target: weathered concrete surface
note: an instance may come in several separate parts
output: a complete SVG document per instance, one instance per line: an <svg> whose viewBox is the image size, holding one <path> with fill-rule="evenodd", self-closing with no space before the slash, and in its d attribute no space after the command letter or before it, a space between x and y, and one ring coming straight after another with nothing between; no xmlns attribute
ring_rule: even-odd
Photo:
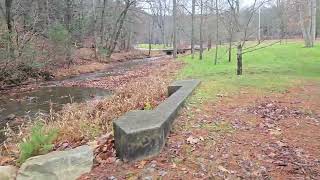
<svg viewBox="0 0 320 180"><path fill-rule="evenodd" d="M0 180L14 180L16 179L16 175L18 170L18 168L13 166L0 166Z"/></svg>
<svg viewBox="0 0 320 180"><path fill-rule="evenodd" d="M179 110L183 105L188 96L190 96L195 88L201 83L197 80L184 80L182 81L177 81L168 87L168 95L170 96L153 111L133 111L129 112L114 122L115 145L118 157L125 161L129 161L141 159L156 155L159 153L165 144L165 140L169 133L173 122Z"/></svg>
<svg viewBox="0 0 320 180"><path fill-rule="evenodd" d="M17 180L72 180L76 179L80 176L85 173L90 172L93 165L93 149L88 146L80 146L80 147L67 151L57 151L44 155L33 157L27 160L21 167L18 172Z"/></svg>

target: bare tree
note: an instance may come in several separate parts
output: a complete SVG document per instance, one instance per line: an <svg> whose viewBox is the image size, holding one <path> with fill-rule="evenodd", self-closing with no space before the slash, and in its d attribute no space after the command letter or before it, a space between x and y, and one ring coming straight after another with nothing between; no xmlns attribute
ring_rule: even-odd
<svg viewBox="0 0 320 180"><path fill-rule="evenodd" d="M214 62L215 66L217 64L218 56L219 40L219 11L218 0L215 1L216 9L216 41L215 56Z"/></svg>
<svg viewBox="0 0 320 180"><path fill-rule="evenodd" d="M114 30L111 35L110 41L107 46L108 54L107 52L107 57L110 57L111 55L114 51L117 45L119 37L123 27L126 17L130 7L136 3L136 1L134 0L125 0L125 4L124 7L116 21L115 25L113 26L115 27Z"/></svg>
<svg viewBox="0 0 320 180"><path fill-rule="evenodd" d="M199 59L202 60L203 58L203 3L204 5L203 0L200 0L200 27L199 25L200 31L200 48Z"/></svg>
<svg viewBox="0 0 320 180"><path fill-rule="evenodd" d="M284 4L284 0L277 0L276 5L277 9L277 13L279 20L279 38L281 41L281 43L284 38L285 36L285 16L284 18L285 11Z"/></svg>
<svg viewBox="0 0 320 180"><path fill-rule="evenodd" d="M65 16L65 22L66 28L69 34L71 34L71 26L72 14L72 10L73 0L65 0L66 7L65 12L66 13ZM71 53L71 37L67 43L66 56L66 61L68 62L68 66L70 66L72 62Z"/></svg>
<svg viewBox="0 0 320 180"><path fill-rule="evenodd" d="M177 58L177 21L176 23L177 17L177 1L175 0L173 0L173 57L176 58Z"/></svg>
<svg viewBox="0 0 320 180"><path fill-rule="evenodd" d="M191 19L192 17L191 22L191 27L192 25L191 30L191 47L192 59L194 59L195 47L195 0L192 0L192 8Z"/></svg>
<svg viewBox="0 0 320 180"><path fill-rule="evenodd" d="M317 0L306 0L307 2L299 0L296 2L299 14L300 25L303 36L305 42L305 46L308 47L313 47L314 45L315 38L316 34L316 16Z"/></svg>
<svg viewBox="0 0 320 180"><path fill-rule="evenodd" d="M5 9L3 8L2 7L0 3L0 9L2 13L5 18L6 26L8 31L7 40L8 45L9 55L10 58L14 58L14 53L13 36L13 25L12 8L13 0L5 0Z"/></svg>
<svg viewBox="0 0 320 180"><path fill-rule="evenodd" d="M245 54L251 52L271 46L279 42L279 41L263 46L259 46L261 42L258 42L258 44L251 47L245 47L245 45L249 38L252 33L249 32L250 25L252 21L253 17L259 8L261 8L265 3L269 2L269 0L265 0L257 1L259 0L254 0L253 5L252 5L247 9L248 13L248 20L242 23L240 20L240 5L239 0L234 1L236 5L234 8L232 1L233 0L228 0L228 4L229 4L231 9L236 9L232 11L233 13L233 17L235 22L235 26L238 33L238 34L242 34L237 43L237 75L242 75L243 73L243 54Z"/></svg>

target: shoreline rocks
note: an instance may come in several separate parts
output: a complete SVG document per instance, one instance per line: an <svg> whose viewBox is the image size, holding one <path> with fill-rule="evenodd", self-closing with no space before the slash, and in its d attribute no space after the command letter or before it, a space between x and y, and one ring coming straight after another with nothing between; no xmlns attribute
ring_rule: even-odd
<svg viewBox="0 0 320 180"><path fill-rule="evenodd" d="M86 146L81 146L71 150L63 151L56 151L49 153L45 155L36 156L28 159L25 163L23 163L18 172L17 180L44 180L42 179L51 180L62 180L66 179L71 180L76 179L85 173L90 172L93 165L93 161L94 157L93 150L90 146L84 145Z"/></svg>
<svg viewBox="0 0 320 180"><path fill-rule="evenodd" d="M15 180L16 178L17 173L18 169L17 167L13 166L0 166L0 179L3 180Z"/></svg>

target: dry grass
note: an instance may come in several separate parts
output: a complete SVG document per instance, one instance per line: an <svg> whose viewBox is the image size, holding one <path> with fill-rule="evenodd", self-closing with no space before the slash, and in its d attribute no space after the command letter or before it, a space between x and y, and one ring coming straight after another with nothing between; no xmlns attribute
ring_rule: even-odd
<svg viewBox="0 0 320 180"><path fill-rule="evenodd" d="M74 142L85 139L91 139L103 133L112 131L112 120L117 118L131 110L143 109L146 103L150 103L152 107L156 106L166 98L167 92L167 87L174 78L175 72L181 65L181 63L166 61L151 67L145 66L135 73L144 75L142 76L135 77L128 82L121 85L117 88L114 95L104 100L90 103L67 106L59 115L55 117L55 120L48 124L47 128L60 128L58 141L63 141ZM146 72L144 74L140 71Z"/></svg>
<svg viewBox="0 0 320 180"><path fill-rule="evenodd" d="M61 148L61 145L67 143L69 147L74 147L94 139L104 133L112 132L112 121L131 110L143 109L148 103L153 107L155 107L167 97L167 87L175 77L177 71L182 66L181 62L169 60L164 60L151 65L143 65L133 72L127 72L130 74L135 73L135 76L131 75L129 81L127 76L123 75L125 79L125 83L116 83L115 92L112 96L100 101L93 101L86 103L66 105L62 111L56 113L52 111L48 117L39 117L38 121L42 121L46 124L45 128L49 131L53 129L58 129L58 138L56 142L57 148ZM17 145L22 139L28 136L33 123L28 123L18 134L14 133L8 134L9 138L7 144L11 149L2 152L1 154L4 155L17 156ZM122 81L121 77L117 77L118 81ZM100 81L109 81L109 79L104 79ZM13 144L16 148L11 148Z"/></svg>
<svg viewBox="0 0 320 180"><path fill-rule="evenodd" d="M96 62L92 62L88 64L87 64L72 66L69 68L60 68L55 70L54 72L54 76L58 79L65 77L74 76L81 74L86 73L94 72L106 68L106 64Z"/></svg>

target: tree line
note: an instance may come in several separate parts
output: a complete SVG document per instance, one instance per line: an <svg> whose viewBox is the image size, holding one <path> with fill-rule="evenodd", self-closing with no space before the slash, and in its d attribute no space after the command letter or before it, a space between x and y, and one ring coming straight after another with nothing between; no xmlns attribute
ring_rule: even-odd
<svg viewBox="0 0 320 180"><path fill-rule="evenodd" d="M174 50L174 57L176 57L177 51L180 47L191 47L193 58L195 50L200 48L199 59L203 58L204 49L210 49L214 46L217 50L221 44L228 45L228 60L232 62L232 49L237 48L238 75L242 74L242 55L264 47L257 46L249 47L246 42L256 40L260 45L264 40L275 39L282 41L291 38L303 38L307 47L313 47L319 28L317 19L317 0L252 0L251 4L243 4L238 0L63 0L59 1L53 0L0 0L0 7L0 61L1 65L0 72L0 79L8 75L8 70L16 68L22 64L30 63L33 67L52 65L61 62L71 65L74 63L74 56L78 48L91 48L94 60L105 61L115 52L129 50L139 43L160 44L167 47L172 46ZM217 64L219 59L218 50L213 57L213 63Z"/></svg>

